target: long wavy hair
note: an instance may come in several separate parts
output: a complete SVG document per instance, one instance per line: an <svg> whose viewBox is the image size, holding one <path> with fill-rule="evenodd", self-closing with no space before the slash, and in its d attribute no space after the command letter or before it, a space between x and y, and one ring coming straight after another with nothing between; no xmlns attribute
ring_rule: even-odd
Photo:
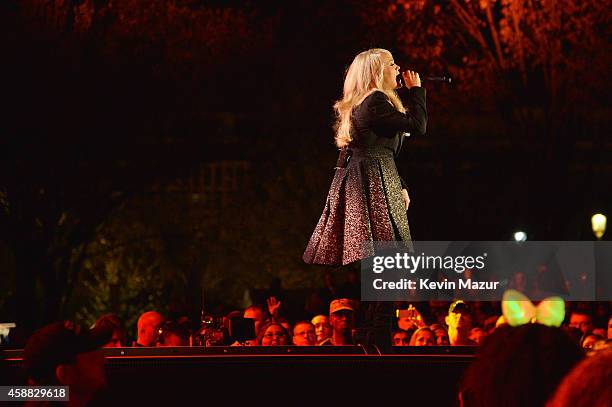
<svg viewBox="0 0 612 407"><path fill-rule="evenodd" d="M337 101L334 105L334 109L336 114L335 133L335 142L337 147L342 148L348 146L352 140L351 127L351 115L354 108L360 104L369 95L375 91L380 91L386 94L391 102L397 110L403 113L406 111L400 99L395 90L384 89L384 66L383 55L392 56L388 50L378 48L374 48L360 53L356 56L347 71L344 82L342 99Z"/></svg>

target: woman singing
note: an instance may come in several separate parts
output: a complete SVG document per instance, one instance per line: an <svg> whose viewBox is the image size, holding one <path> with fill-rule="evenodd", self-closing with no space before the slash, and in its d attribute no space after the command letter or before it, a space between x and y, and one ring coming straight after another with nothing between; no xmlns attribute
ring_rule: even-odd
<svg viewBox="0 0 612 407"><path fill-rule="evenodd" d="M426 92L422 87L418 73L411 71L402 73L408 92L406 110L395 89L399 87L396 79L400 70L389 51L382 49L370 49L357 55L348 69L344 83L343 98L335 103L334 108L337 115L335 143L341 150L336 170L323 212L302 258L307 264L344 265L374 255L374 241L401 241L411 251L412 244L407 215L407 211L410 200L405 182L399 175L394 160L400 152L404 138L409 135L423 135L426 131L427 116L426 107Z"/></svg>

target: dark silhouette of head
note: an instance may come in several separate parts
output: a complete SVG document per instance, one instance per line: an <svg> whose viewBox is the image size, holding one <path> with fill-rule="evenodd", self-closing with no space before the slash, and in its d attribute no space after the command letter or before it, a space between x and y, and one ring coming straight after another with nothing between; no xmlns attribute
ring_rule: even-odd
<svg viewBox="0 0 612 407"><path fill-rule="evenodd" d="M594 355L586 358L576 365L572 371L563 379L556 391L547 404L547 407L601 407L608 406L612 397L612 386L610 386L610 380L612 377L612 349L599 351Z"/></svg>
<svg viewBox="0 0 612 407"><path fill-rule="evenodd" d="M567 372L583 357L582 351L566 333L560 329L537 324L528 324L517 327L502 326L484 340L476 359L467 370L461 383L460 399L464 407L488 406L543 406Z"/></svg>

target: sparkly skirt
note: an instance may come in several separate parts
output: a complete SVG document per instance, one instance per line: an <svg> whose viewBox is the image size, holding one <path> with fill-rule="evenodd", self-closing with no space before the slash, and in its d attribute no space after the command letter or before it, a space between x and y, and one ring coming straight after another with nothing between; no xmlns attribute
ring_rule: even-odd
<svg viewBox="0 0 612 407"><path fill-rule="evenodd" d="M404 202L401 195L402 188L392 151L385 148L371 148L366 150L353 150L353 155L346 167L336 169L323 212L303 255L303 260L308 264L331 265L344 265L374 255L374 241L399 241L411 251L413 247Z"/></svg>

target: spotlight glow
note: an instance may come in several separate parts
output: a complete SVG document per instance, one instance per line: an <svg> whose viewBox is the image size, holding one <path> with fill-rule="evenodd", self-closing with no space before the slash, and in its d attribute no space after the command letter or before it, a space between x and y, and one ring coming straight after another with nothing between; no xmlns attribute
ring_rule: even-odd
<svg viewBox="0 0 612 407"><path fill-rule="evenodd" d="M527 240L527 235L525 232L521 231L518 231L514 233L514 238L516 242L523 242Z"/></svg>
<svg viewBox="0 0 612 407"><path fill-rule="evenodd" d="M600 213L594 214L591 219L592 229L592 230L595 235L597 239L602 239L601 238L604 234L606 230L606 226L607 220L606 216Z"/></svg>

